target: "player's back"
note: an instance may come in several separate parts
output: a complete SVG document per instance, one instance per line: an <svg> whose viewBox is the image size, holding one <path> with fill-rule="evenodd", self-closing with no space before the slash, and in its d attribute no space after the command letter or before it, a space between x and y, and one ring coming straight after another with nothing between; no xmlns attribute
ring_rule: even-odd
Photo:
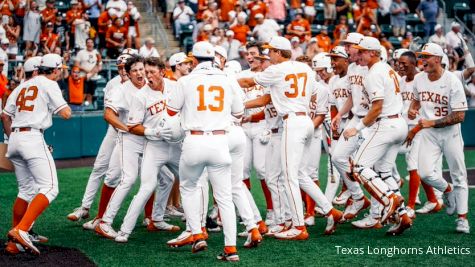
<svg viewBox="0 0 475 267"><path fill-rule="evenodd" d="M63 97L57 82L49 79L44 76L40 75L29 80L21 84L13 91L8 100L5 110L7 114L12 116L13 120L12 124L12 128L27 127L43 130L49 128L52 124L52 114L57 112L67 105Z"/></svg>
<svg viewBox="0 0 475 267"><path fill-rule="evenodd" d="M378 100L384 100L382 110L379 117L384 117L402 113L403 105L399 82L401 78L387 63L379 62L372 65L364 82L365 87L368 92L371 102Z"/></svg>

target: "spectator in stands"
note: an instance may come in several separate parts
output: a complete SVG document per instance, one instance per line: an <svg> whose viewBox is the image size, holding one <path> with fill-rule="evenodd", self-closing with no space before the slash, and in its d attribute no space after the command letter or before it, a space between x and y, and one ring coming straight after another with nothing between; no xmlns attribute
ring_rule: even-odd
<svg viewBox="0 0 475 267"><path fill-rule="evenodd" d="M408 49L413 39L413 35L412 32L408 32L407 31L406 36L401 42L401 46L402 48L406 48Z"/></svg>
<svg viewBox="0 0 475 267"><path fill-rule="evenodd" d="M393 51L394 49L393 45L390 43L385 35L386 34L381 33L379 37L380 41L380 44L384 47L385 47L387 51Z"/></svg>
<svg viewBox="0 0 475 267"><path fill-rule="evenodd" d="M29 1L25 0L17 0L16 3L14 15L17 20L17 24L19 25L23 25L23 19L25 15L26 11L27 3Z"/></svg>
<svg viewBox="0 0 475 267"><path fill-rule="evenodd" d="M225 41L220 45L223 47L227 50L228 54L228 61L233 60L237 58L239 58L239 49L241 45L241 42L236 39L234 39L234 32L231 30L227 30L225 36L226 34L226 38Z"/></svg>
<svg viewBox="0 0 475 267"><path fill-rule="evenodd" d="M267 11L267 5L261 0L249 0L247 4L247 9L249 12L249 19L248 24L251 28L255 26L256 26L257 22L255 18L256 15L260 13L264 15L265 18Z"/></svg>
<svg viewBox="0 0 475 267"><path fill-rule="evenodd" d="M343 16L349 20L350 20L350 23L353 24L353 18L349 16L352 16L351 11L351 9L352 5L351 0L337 0L336 3L336 7L337 17L341 18Z"/></svg>
<svg viewBox="0 0 475 267"><path fill-rule="evenodd" d="M267 16L269 19L273 19L280 24L284 24L286 17L286 7L287 3L286 0L273 0L268 2L268 11Z"/></svg>
<svg viewBox="0 0 475 267"><path fill-rule="evenodd" d="M238 17L243 17L245 21L246 20L247 20L248 15L247 14L243 9L243 8L240 4L236 4L233 10L228 13L229 15L229 26L230 28L237 24L238 22Z"/></svg>
<svg viewBox="0 0 475 267"><path fill-rule="evenodd" d="M88 77L81 77L79 67L75 66L71 69L71 74L68 79L68 89L69 93L68 102L70 106L73 111L83 111L84 109L83 105L84 101L85 82Z"/></svg>
<svg viewBox="0 0 475 267"><path fill-rule="evenodd" d="M146 38L144 44L140 49L139 51L139 55L145 58L150 57L160 57L160 55L158 51L154 46L155 45L155 41L153 38L149 37L150 38Z"/></svg>
<svg viewBox="0 0 475 267"><path fill-rule="evenodd" d="M177 1L175 0L166 0L166 7L165 18L166 28L171 29L171 20L173 12L177 3Z"/></svg>
<svg viewBox="0 0 475 267"><path fill-rule="evenodd" d="M316 37L312 37L309 42L308 46L307 46L305 54L307 57L312 59L315 55L323 51L318 47L318 41Z"/></svg>
<svg viewBox="0 0 475 267"><path fill-rule="evenodd" d="M291 20L294 20L297 13L300 8L301 10L301 0L290 0L290 8L289 13Z"/></svg>
<svg viewBox="0 0 475 267"><path fill-rule="evenodd" d="M170 67L173 72L173 76L169 78L175 81L182 77L186 75L188 75L191 70L193 60L186 55L185 53L181 52L174 54L170 57L169 62Z"/></svg>
<svg viewBox="0 0 475 267"><path fill-rule="evenodd" d="M265 19L263 14L259 13L255 16L257 23L252 32L253 36L259 41L264 42L269 42L271 38L271 37L280 35L280 27L275 20L271 19Z"/></svg>
<svg viewBox="0 0 475 267"><path fill-rule="evenodd" d="M230 18L229 17L229 12L233 10L235 5L238 4L239 4L239 0L222 0L220 4L219 15L220 21L223 22L229 22Z"/></svg>
<svg viewBox="0 0 475 267"><path fill-rule="evenodd" d="M318 46L323 52L329 52L331 49L332 43L330 38L328 35L328 31L327 26L322 26L320 33L316 36L317 40Z"/></svg>
<svg viewBox="0 0 475 267"><path fill-rule="evenodd" d="M45 28L42 33L41 38L42 41L44 46L43 49L46 53L50 53L54 51L55 47L60 46L60 42L59 37L58 35L54 33L54 25L51 21L47 23Z"/></svg>
<svg viewBox="0 0 475 267"><path fill-rule="evenodd" d="M216 2L210 2L208 3L208 7L203 13L203 18L205 18L205 17L209 19L209 25L210 23L213 27L213 29L218 27L219 25L219 13L218 6Z"/></svg>
<svg viewBox="0 0 475 267"><path fill-rule="evenodd" d="M209 1L207 0L198 0L197 6L198 6L196 14L196 20L202 20L203 12L208 8L207 6Z"/></svg>
<svg viewBox="0 0 475 267"><path fill-rule="evenodd" d="M4 61L4 58L0 57L0 88L7 88L8 82L7 73L5 71L5 66L9 63L6 61Z"/></svg>
<svg viewBox="0 0 475 267"><path fill-rule="evenodd" d="M26 43L25 42L26 48L24 49L28 50L32 48L34 44L40 44L41 24L41 14L35 1L31 1L26 9L26 13L24 18L23 31L23 39Z"/></svg>
<svg viewBox="0 0 475 267"><path fill-rule="evenodd" d="M404 36L406 27L406 14L409 13L409 9L407 5L404 1L400 0L393 0L393 1L390 7L390 14L391 23L393 31L393 35L397 37L400 36Z"/></svg>
<svg viewBox="0 0 475 267"><path fill-rule="evenodd" d="M11 1L13 0L1 0L0 3L0 13L2 16L2 24L6 24L8 21L8 17L14 16L13 15L13 14L15 7L13 2Z"/></svg>
<svg viewBox="0 0 475 267"><path fill-rule="evenodd" d="M106 10L111 8L115 10L118 13L114 14L118 17L123 17L125 12L127 11L127 5L125 1L123 0L108 0L106 6Z"/></svg>
<svg viewBox="0 0 475 267"><path fill-rule="evenodd" d="M194 13L189 6L185 5L185 1L183 0L179 0L178 3L177 7L174 9L173 14L173 18L175 25L175 30L176 38L179 39L181 32L181 27L182 25L193 24L196 28L196 21L192 19L192 16L194 16Z"/></svg>
<svg viewBox="0 0 475 267"><path fill-rule="evenodd" d="M294 36L291 40L291 51L292 53L291 60L295 60L298 57L303 55L303 50L300 45L300 40L298 37Z"/></svg>
<svg viewBox="0 0 475 267"><path fill-rule="evenodd" d="M325 25L329 25L334 24L334 23L336 19L336 0L325 0L324 3L324 23Z"/></svg>
<svg viewBox="0 0 475 267"><path fill-rule="evenodd" d="M454 21L451 25L451 30L446 35L446 40L447 48L449 52L454 52L453 54L458 57L458 65L457 69L461 69L464 64L466 68L470 68L474 66L474 61L472 56L465 41L464 37L461 31L461 25Z"/></svg>
<svg viewBox="0 0 475 267"><path fill-rule="evenodd" d="M70 48L74 48L76 47L75 40L75 30L76 26L74 23L76 19L81 19L82 17L82 8L81 10L80 3L76 0L71 0L70 5L71 3L71 9L66 12L66 21L70 28L69 35L70 33Z"/></svg>
<svg viewBox="0 0 475 267"><path fill-rule="evenodd" d="M18 53L18 42L20 34L20 27L16 22L15 18L12 16L13 17L9 17L9 19L8 24L5 24L4 27L6 31L6 37L9 41L9 46L7 50L7 52L9 59L16 59L16 57Z"/></svg>
<svg viewBox="0 0 475 267"><path fill-rule="evenodd" d="M101 53L106 46L106 39L105 37L108 29L112 24L112 18L109 13L108 11L103 11L105 12L102 12L98 19L98 27L97 31L99 36L99 45Z"/></svg>
<svg viewBox="0 0 475 267"><path fill-rule="evenodd" d="M210 41L213 45L217 45L221 46L222 43L226 40L225 36L225 32L224 29L218 27L214 29L211 38L210 36Z"/></svg>
<svg viewBox="0 0 475 267"><path fill-rule="evenodd" d="M360 4L359 11L358 15L355 14L355 20L359 22L358 23L357 32L364 34L365 31L370 30L371 25L376 24L377 24L377 19L373 10L368 4L367 0L360 0Z"/></svg>
<svg viewBox="0 0 475 267"><path fill-rule="evenodd" d="M424 29L425 37L427 37L431 36L434 32L434 28L437 23L437 19L439 15L439 9L438 4L436 0L425 0L421 1L416 9L416 12L421 20L424 24Z"/></svg>
<svg viewBox="0 0 475 267"><path fill-rule="evenodd" d="M109 27L106 33L106 39L107 55L110 59L114 59L118 57L123 49L125 48L127 40L127 29L124 25L122 18L116 17L112 26Z"/></svg>
<svg viewBox="0 0 475 267"><path fill-rule="evenodd" d="M238 53L239 51L239 57L236 59L235 60L239 62L241 64L242 70L244 70L249 69L249 65L246 58L247 56L247 50L244 44L239 48Z"/></svg>
<svg viewBox="0 0 475 267"><path fill-rule="evenodd" d="M59 37L60 44L61 48L64 48L69 49L69 41L68 26L66 23L65 18L62 14L58 13L56 17L56 20L54 24L54 33L58 35Z"/></svg>
<svg viewBox="0 0 475 267"><path fill-rule="evenodd" d="M98 19L101 14L101 10L103 7L101 0L83 0L83 5L84 11L88 12L89 14L89 21L91 25L94 29L98 30Z"/></svg>
<svg viewBox="0 0 475 267"><path fill-rule="evenodd" d="M88 19L88 12L85 12L81 14L81 18L75 19L73 24L75 27L75 48L79 50L82 50L86 48L86 41L90 36L90 29L91 25Z"/></svg>
<svg viewBox="0 0 475 267"><path fill-rule="evenodd" d="M342 16L339 17L339 24L337 25L336 26L333 32L333 37L336 43L335 42L335 47L342 39L346 38L346 34L349 32L349 28L347 22L347 17L342 15Z"/></svg>
<svg viewBox="0 0 475 267"><path fill-rule="evenodd" d="M470 82L467 86L467 91L466 89L467 95L467 96L469 99L468 103L470 108L475 108L475 74L474 72L471 76L471 78Z"/></svg>
<svg viewBox="0 0 475 267"><path fill-rule="evenodd" d="M94 39L88 38L86 42L86 48L79 51L75 59L75 64L79 69L81 73L81 77L85 77L89 74L91 74L85 83L85 87L86 101L92 103L94 94L97 87L97 81L99 78L98 74L102 69L102 58L99 52L95 49L94 44Z"/></svg>
<svg viewBox="0 0 475 267"><path fill-rule="evenodd" d="M305 17L309 22L311 25L313 22L316 14L316 10L314 6L314 0L306 0L305 2L304 11Z"/></svg>
<svg viewBox="0 0 475 267"><path fill-rule="evenodd" d="M9 41L6 39L2 39L0 42L0 59L1 61L4 65L0 71L3 75L8 76L8 55L6 51L7 51L9 45Z"/></svg>
<svg viewBox="0 0 475 267"><path fill-rule="evenodd" d="M130 21L128 31L128 36L127 47L131 49L133 45L137 50L140 46L140 36L139 23L141 16L137 9L134 5L132 1L130 1L127 3L129 18L130 16Z"/></svg>
<svg viewBox="0 0 475 267"><path fill-rule="evenodd" d="M210 41L210 37L212 36L213 30L213 26L210 24L205 24L199 31L196 41L198 42L203 41Z"/></svg>
<svg viewBox="0 0 475 267"><path fill-rule="evenodd" d="M46 3L46 8L41 11L42 17L42 21L43 25L45 25L49 22L54 22L56 18L56 13L57 15L58 11L55 7L55 0L47 0Z"/></svg>
<svg viewBox="0 0 475 267"><path fill-rule="evenodd" d="M434 29L435 33L431 36L429 38L428 42L435 43L441 46L444 50L447 48L446 39L444 35L443 29L442 25L438 24L434 27Z"/></svg>
<svg viewBox="0 0 475 267"><path fill-rule="evenodd" d="M249 27L246 23L245 18L244 16L238 15L237 24L230 28L234 33L234 38L240 41L242 43L240 44L245 44L247 41L247 36L251 34L251 31Z"/></svg>
<svg viewBox="0 0 475 267"><path fill-rule="evenodd" d="M287 32L288 36L285 37L290 38L291 38L295 36L299 38L302 43L305 42L306 38L310 36L311 35L311 31L309 21L304 18L303 17L303 10L299 9L295 11L296 13L295 18L287 27Z"/></svg>

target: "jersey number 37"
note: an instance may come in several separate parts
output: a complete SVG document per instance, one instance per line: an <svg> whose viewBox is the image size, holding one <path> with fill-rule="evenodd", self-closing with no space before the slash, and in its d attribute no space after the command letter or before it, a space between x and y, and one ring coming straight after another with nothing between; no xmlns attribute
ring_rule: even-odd
<svg viewBox="0 0 475 267"><path fill-rule="evenodd" d="M18 109L18 112L26 111L30 111L30 112L34 110L34 104L28 103L30 101L34 101L37 97L38 93L38 89L36 86L32 86L28 88L23 88L18 95L16 101L16 105Z"/></svg>

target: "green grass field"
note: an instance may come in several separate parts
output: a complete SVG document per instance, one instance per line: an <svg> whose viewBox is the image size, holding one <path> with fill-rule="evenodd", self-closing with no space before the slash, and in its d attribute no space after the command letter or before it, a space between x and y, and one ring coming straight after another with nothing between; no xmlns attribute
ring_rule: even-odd
<svg viewBox="0 0 475 267"><path fill-rule="evenodd" d="M238 249L241 260L238 264L243 266L374 266L389 263L396 266L425 265L439 266L446 265L475 266L475 239L473 235L455 234L455 217L449 217L443 212L436 214L416 217L413 228L402 236L394 237L384 236L387 227L379 230L355 230L348 224L340 225L333 236L323 236L326 219L318 218L315 226L309 228L310 240L301 242L266 239L257 249L249 250L242 247L244 239L238 239ZM84 231L79 223L72 223L66 219L66 215L79 205L91 168L59 169L60 189L59 196L35 224L36 231L50 238L49 245L78 248L100 266L207 266L222 265L215 257L223 248L223 233L211 233L208 243L209 247L208 251L193 255L190 246L176 249L168 248L164 243L178 234L165 232L149 233L138 222L138 226L127 244L118 244L113 241L101 238L92 232ZM11 174L0 173L2 183L0 208L4 213L0 220L0 231L6 235L11 223L11 208L17 192L15 176ZM468 248L470 253L466 255L456 255L426 254L429 246ZM376 250L395 248L409 249L422 255L377 254ZM119 228L131 198L138 188L137 184L124 203L114 223L115 230ZM264 211L265 205L259 183L254 179L252 190L259 207ZM466 151L467 167L475 167L475 151ZM357 249L360 255L345 255L337 247ZM404 160L399 156L398 164L402 177L406 175ZM326 187L326 167L320 170L322 188ZM471 189L470 207L475 206L475 190ZM475 216L471 212L469 219L473 227ZM327 158L323 154L321 166L325 166ZM97 207L97 200L90 213L95 214ZM403 195L407 194L407 182L403 189ZM421 200L425 201L425 196L421 193ZM180 227L184 227L183 223L179 222ZM242 230L242 225L237 229Z"/></svg>

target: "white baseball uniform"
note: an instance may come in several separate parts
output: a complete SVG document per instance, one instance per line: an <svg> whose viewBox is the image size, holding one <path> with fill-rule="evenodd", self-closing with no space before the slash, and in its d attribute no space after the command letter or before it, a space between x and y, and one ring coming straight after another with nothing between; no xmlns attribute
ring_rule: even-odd
<svg viewBox="0 0 475 267"><path fill-rule="evenodd" d="M55 164L51 154L43 137L43 131L49 128L52 124L52 115L67 107L67 103L62 96L61 90L56 82L41 75L29 80L19 85L11 94L8 99L3 112L12 118L12 132L10 136L8 148L6 155L12 162L15 167L15 173L18 180L20 190L18 197L23 199L29 201L38 193L45 195L50 203L55 199L58 193L58 182Z"/></svg>
<svg viewBox="0 0 475 267"><path fill-rule="evenodd" d="M116 143L117 137L117 132L113 127L109 125L106 134L103 139L94 163L93 169L90 175L87 183L82 201L82 207L89 209L93 202L96 194L98 190L102 183L102 179L106 174L109 167L109 163ZM104 89L104 96L105 102L108 102L111 94L115 90L121 86L122 82L122 78L118 75L109 81ZM110 166L120 170L119 165L114 166Z"/></svg>
<svg viewBox="0 0 475 267"><path fill-rule="evenodd" d="M419 139L418 172L421 178L425 182L440 191L444 192L447 187L447 183L441 176L436 174L437 162L442 154L444 155L448 164L452 181L453 182L458 214L466 214L468 211L468 193L467 176L463 150L464 146L460 123L442 128L427 128L423 129L418 133ZM441 77L435 81L430 81L428 77L427 73L423 72L416 75L414 81L414 98L419 101L421 105L419 112L421 118L431 120L435 120L440 119L455 111L464 111L468 109L463 86L454 74L445 70Z"/></svg>
<svg viewBox="0 0 475 267"><path fill-rule="evenodd" d="M285 179L284 184L290 205L294 227L304 226L304 220L302 200L299 185L299 168L304 155L308 153L309 142L314 131L312 122L308 114L311 95L317 90L315 74L308 65L300 62L290 61L284 62L270 66L264 71L257 74L254 79L257 83L265 87L269 87L272 101L278 114L284 118L281 152L282 167ZM311 184L316 187L316 185L310 180Z"/></svg>
<svg viewBox="0 0 475 267"><path fill-rule="evenodd" d="M204 62L197 65L195 69L188 75L179 79L176 90L171 92L168 104L168 109L177 112L181 111L181 120L183 128L187 134L183 142L179 168L180 188L186 218L192 233L197 234L202 234L200 214L200 192L199 179L205 167L208 172L209 179L213 188L213 194L217 202L222 221L225 238L225 246L236 246L236 216L233 204L231 174L231 159L229 151L229 140L224 131L229 127L229 118L230 114L237 116L242 115L244 109L242 101L235 93L233 87L241 89L234 79L229 79L225 73L212 66L212 62Z"/></svg>
<svg viewBox="0 0 475 267"><path fill-rule="evenodd" d="M176 177L178 174L178 168L181 151L181 143L169 143L156 137L152 138L145 135L146 139L143 150L143 157L141 171L141 184L139 190L133 199L130 205L120 230L125 233L130 234L134 228L138 217L159 183L158 179L161 168L166 165ZM164 78L164 92L154 90L146 86L132 96L127 125L130 126L142 125L146 128L152 129L158 126L161 119L166 118L166 98L169 91L174 90L172 82ZM165 205L172 188L174 180L162 180L159 184L165 184L165 191L158 193L163 196Z"/></svg>
<svg viewBox="0 0 475 267"><path fill-rule="evenodd" d="M120 181L113 193L110 199L105 212L102 218L103 222L110 224L112 223L123 201L136 180L139 172L140 156L142 156L145 137L136 135L126 132L119 131L118 138L118 142L114 150L115 152L119 152L121 170L120 175ZM134 96L142 88L138 88L129 80L123 84L121 88L113 92L109 101L105 103L106 107L111 109L117 113L122 121L127 124L134 119L129 116L129 114ZM111 182L107 179L114 179L115 177L106 176L105 184L109 186Z"/></svg>

